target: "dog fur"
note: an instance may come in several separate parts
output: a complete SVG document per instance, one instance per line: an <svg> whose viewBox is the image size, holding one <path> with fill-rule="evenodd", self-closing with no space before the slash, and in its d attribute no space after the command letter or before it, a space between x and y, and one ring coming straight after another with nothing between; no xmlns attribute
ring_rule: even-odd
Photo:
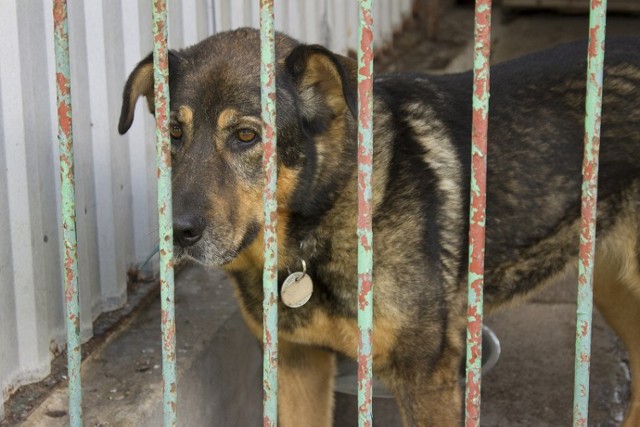
<svg viewBox="0 0 640 427"><path fill-rule="evenodd" d="M394 392L406 426L451 426L461 424L462 390L458 380L465 347L472 74L451 75L391 74L374 77L374 168L373 172L374 292L374 372ZM332 385L336 352L356 358L357 326L356 61L278 34L276 38L277 61L278 199L278 269L279 283L304 260L315 285L312 299L299 309L279 305L280 425L329 426L332 421ZM489 311L524 296L577 266L587 47L585 43L574 43L494 66L491 70L491 99L488 150L485 305ZM174 230L177 260L187 256L207 265L220 265L232 280L247 325L257 338L262 336L263 184L260 108L259 35L256 30L242 29L215 35L194 46L170 54L170 72ZM640 426L640 38L620 38L607 40L601 142L596 266L594 288L596 305L627 347L634 382L625 426ZM134 69L125 86L119 131L124 134L131 126L136 99L143 95L153 108L151 55Z"/></svg>

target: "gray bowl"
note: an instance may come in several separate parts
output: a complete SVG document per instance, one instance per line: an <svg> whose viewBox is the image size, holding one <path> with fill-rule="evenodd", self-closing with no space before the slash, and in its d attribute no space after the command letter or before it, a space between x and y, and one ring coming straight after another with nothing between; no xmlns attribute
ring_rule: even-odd
<svg viewBox="0 0 640 427"><path fill-rule="evenodd" d="M337 372L334 384L334 390L339 393L343 393L349 395L357 395L358 382L357 377L357 362L343 356L338 356ZM490 371L495 365L499 358L501 350L500 343L494 332L486 326L483 326L482 339L483 352L482 355L482 369L481 371L483 375ZM393 398L392 393L378 380L374 376L372 385L374 398ZM460 381L464 383L464 372L462 372Z"/></svg>

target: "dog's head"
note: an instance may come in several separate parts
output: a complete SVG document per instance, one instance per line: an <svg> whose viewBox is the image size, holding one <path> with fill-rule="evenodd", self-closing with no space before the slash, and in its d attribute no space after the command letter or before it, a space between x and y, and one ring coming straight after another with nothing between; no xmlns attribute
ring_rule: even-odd
<svg viewBox="0 0 640 427"><path fill-rule="evenodd" d="M255 262L261 262L264 174L262 166L263 144L261 133L260 56L259 33L255 30L243 29L216 35L188 49L169 52L172 163L173 215L176 257L189 256L208 265L225 265L249 256ZM287 221L291 216L314 217L328 209L336 192L336 175L349 167L345 162L345 153L352 152L355 144L354 131L356 65L353 60L338 56L319 46L302 45L279 33L276 37L277 72L278 213L280 222L278 233L286 240ZM150 54L134 68L125 85L119 131L123 135L132 125L136 100L143 95L153 113L153 60Z"/></svg>

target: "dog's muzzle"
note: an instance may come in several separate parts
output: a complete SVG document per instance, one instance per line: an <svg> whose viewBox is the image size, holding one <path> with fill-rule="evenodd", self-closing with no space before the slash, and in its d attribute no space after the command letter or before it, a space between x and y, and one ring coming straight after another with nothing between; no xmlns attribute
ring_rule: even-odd
<svg viewBox="0 0 640 427"><path fill-rule="evenodd" d="M206 225L204 219L193 215L183 215L174 217L173 225L174 239L175 243L184 248L192 246L201 239Z"/></svg>

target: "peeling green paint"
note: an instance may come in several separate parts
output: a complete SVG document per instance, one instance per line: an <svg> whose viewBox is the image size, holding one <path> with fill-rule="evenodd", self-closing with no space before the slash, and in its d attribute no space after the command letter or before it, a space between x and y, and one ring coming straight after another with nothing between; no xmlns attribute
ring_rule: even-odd
<svg viewBox="0 0 640 427"><path fill-rule="evenodd" d="M482 339L484 271L486 206L487 133L488 127L490 38L491 10L491 0L476 0L475 19L473 106L471 161L469 253L468 288L466 376L465 401L465 426L480 426L481 367Z"/></svg>
<svg viewBox="0 0 640 427"><path fill-rule="evenodd" d="M265 173L265 187L263 195L264 213L264 252L265 260L263 274L264 299L263 304L263 423L264 427L277 425L278 405L278 282L277 265L278 261L277 224L277 140L276 117L276 74L274 20L274 7L273 0L260 0L261 76L262 134L264 143L263 166Z"/></svg>
<svg viewBox="0 0 640 427"><path fill-rule="evenodd" d="M153 0L153 23L154 93L156 128L156 154L158 195L159 235L161 300L161 307L163 398L163 412L164 426L177 426L176 342L175 319L175 293L173 255L173 226L171 180L171 158L169 129L170 103L169 90L168 35L168 13L166 0Z"/></svg>
<svg viewBox="0 0 640 427"><path fill-rule="evenodd" d="M588 426L589 377L591 350L591 328L593 304L593 269L595 252L598 167L602 102L602 88L605 48L606 0L591 0L588 58L584 148L580 245L578 269L578 291L576 331L575 370L573 420L573 426Z"/></svg>
<svg viewBox="0 0 640 427"><path fill-rule="evenodd" d="M358 224L357 232L358 242L358 325L359 329L358 350L358 427L372 426L372 381L373 371L372 348L373 320L373 244L372 221L372 186L373 152L373 31L372 0L359 0L359 8L358 83Z"/></svg>
<svg viewBox="0 0 640 427"><path fill-rule="evenodd" d="M65 284L67 347L68 390L69 400L69 421L71 427L82 426L81 348L80 333L80 313L78 283L77 250L74 165L70 70L67 4L66 0L54 0L53 4L55 60L56 64L56 86L61 188L61 209L63 236L63 264Z"/></svg>

